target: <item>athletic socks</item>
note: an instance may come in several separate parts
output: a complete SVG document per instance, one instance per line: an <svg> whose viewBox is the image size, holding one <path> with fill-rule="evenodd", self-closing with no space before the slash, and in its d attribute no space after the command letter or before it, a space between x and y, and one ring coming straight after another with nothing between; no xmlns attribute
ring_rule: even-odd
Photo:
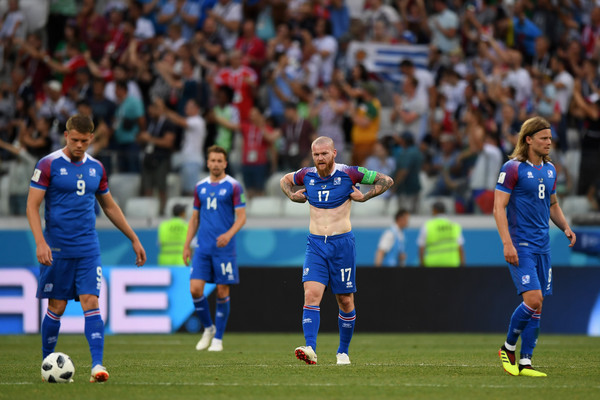
<svg viewBox="0 0 600 400"><path fill-rule="evenodd" d="M215 339L222 339L230 312L230 297L228 296L224 298L217 298L216 313L215 321L216 329Z"/></svg>
<svg viewBox="0 0 600 400"><path fill-rule="evenodd" d="M520 359L531 359L533 351L536 346L539 334L541 314L536 312L533 315L521 334L521 350Z"/></svg>
<svg viewBox="0 0 600 400"><path fill-rule="evenodd" d="M523 331L531 319L535 311L535 310L528 306L523 302L515 309L515 310L511 318L509 327L505 346L506 346L508 350L514 351L515 346L519 336Z"/></svg>
<svg viewBox="0 0 600 400"><path fill-rule="evenodd" d="M356 311L354 310L348 313L345 313L341 310L339 310L338 321L339 332L340 338L340 342L339 347L337 353L344 353L349 354L349 345L352 338L355 324L356 316Z"/></svg>
<svg viewBox="0 0 600 400"><path fill-rule="evenodd" d="M316 352L316 346L317 336L319 328L320 322L320 306L304 305L303 310L302 325L306 343L306 346L311 346Z"/></svg>
<svg viewBox="0 0 600 400"><path fill-rule="evenodd" d="M198 298L193 298L193 301L196 313L205 329L212 326L213 322L211 317L210 312L208 301L205 296Z"/></svg>
<svg viewBox="0 0 600 400"><path fill-rule="evenodd" d="M54 351L58 338L59 331L61 324L60 319L61 315L56 314L49 310L47 310L46 314L42 322L41 330L42 340L42 344L43 358L47 357L50 354Z"/></svg>
<svg viewBox="0 0 600 400"><path fill-rule="evenodd" d="M92 360L92 367L98 365L102 365L103 358L104 338L104 326L99 309L94 309L90 310L84 311L85 325L84 329L86 338L88 342Z"/></svg>

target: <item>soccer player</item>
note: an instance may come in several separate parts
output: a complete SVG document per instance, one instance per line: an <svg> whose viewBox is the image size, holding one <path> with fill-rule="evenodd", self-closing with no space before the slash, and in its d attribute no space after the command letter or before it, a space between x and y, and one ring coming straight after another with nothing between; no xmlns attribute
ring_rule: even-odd
<svg viewBox="0 0 600 400"><path fill-rule="evenodd" d="M145 250L109 191L106 171L100 162L88 155L86 151L93 139L94 125L90 118L76 114L67 121L64 136L66 143L65 147L50 154L38 161L31 180L27 203L27 216L36 244L36 256L41 265L37 298L48 298L48 309L41 326L43 358L54 352L60 328L60 320L69 299L79 300L85 316L85 335L89 344L92 361L90 382L105 382L110 376L103 365L104 333L104 324L101 318L98 299L101 285L102 273L99 242L95 228L95 201L97 200L111 222L131 240L136 257L136 266L142 266L146 260ZM41 228L40 207L45 199L45 232Z"/></svg>
<svg viewBox="0 0 600 400"><path fill-rule="evenodd" d="M510 374L535 377L546 377L545 373L536 370L532 367L531 358L538 339L543 299L547 295L552 294L552 270L550 261L549 218L562 230L570 242L569 248L575 244L576 239L558 203L556 192L556 170L549 158L552 136L549 122L540 117L533 117L523 123L518 138L518 142L510 160L504 164L500 172L495 191L494 216L503 245L505 258L518 293L522 295L523 301L515 310L510 320L507 337L499 352L504 370ZM516 362L515 352L518 337L521 336L520 361Z"/></svg>
<svg viewBox="0 0 600 400"><path fill-rule="evenodd" d="M224 172L227 166L227 153L223 148L213 145L207 149L207 166L211 175L197 183L194 192L194 210L188 225L187 237L184 245L183 256L185 264L189 265L192 256L190 247L193 237L197 234L198 248L194 251L190 281L190 290L197 315L205 329L201 338L196 346L196 350L223 351L222 339L230 311L230 285L240 283L236 258L235 235L246 222L245 201L243 188L239 182ZM207 299L203 294L206 282L217 284L217 300L215 324L213 324Z"/></svg>
<svg viewBox="0 0 600 400"><path fill-rule="evenodd" d="M338 365L350 364L349 354L349 345L353 334L356 316L354 303L355 283L355 244L350 222L351 200L362 202L383 193L393 184L393 180L387 175L361 167L338 164L334 161L337 153L332 138L321 136L314 140L311 147L315 167L306 167L285 175L279 182L283 191L293 202L303 203L308 200L310 207L309 233L303 270L304 302L302 322L306 345L295 348L295 356L308 364L317 364L316 344L320 320L320 304L326 287L330 284L339 306L338 324L340 335L340 341L336 356ZM355 187L359 183L374 185L367 193L363 194ZM305 186L301 190L294 191L294 186Z"/></svg>

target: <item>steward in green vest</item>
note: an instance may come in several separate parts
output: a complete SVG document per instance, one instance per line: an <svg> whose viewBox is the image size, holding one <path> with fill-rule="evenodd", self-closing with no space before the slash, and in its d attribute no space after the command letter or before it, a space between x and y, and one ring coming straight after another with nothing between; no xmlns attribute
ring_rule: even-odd
<svg viewBox="0 0 600 400"><path fill-rule="evenodd" d="M176 204L173 208L173 218L163 222L159 225L158 232L158 239L160 250L158 257L158 265L165 266L185 266L183 259L183 249L186 238L188 225L185 219L186 215L186 209L184 205L180 204Z"/></svg>
<svg viewBox="0 0 600 400"><path fill-rule="evenodd" d="M451 221L444 216L445 210L444 204L440 202L435 202L432 208L434 218L426 222L419 235L418 243L419 247L420 265L426 267L457 267L464 266L464 255L462 229L460 225Z"/></svg>

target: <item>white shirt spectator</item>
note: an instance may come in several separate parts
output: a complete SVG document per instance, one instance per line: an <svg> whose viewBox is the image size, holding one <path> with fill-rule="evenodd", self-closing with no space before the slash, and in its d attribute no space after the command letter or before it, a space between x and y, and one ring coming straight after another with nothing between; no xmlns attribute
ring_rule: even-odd
<svg viewBox="0 0 600 400"><path fill-rule="evenodd" d="M338 46L336 39L333 36L327 35L320 38L314 38L313 43L319 53L324 52L330 53L326 58L321 57L321 62L320 75L319 77L322 83L327 84L331 82L334 66L336 54L337 54Z"/></svg>
<svg viewBox="0 0 600 400"><path fill-rule="evenodd" d="M559 103L562 114L567 114L573 93L574 80L571 74L566 71L561 71L555 78L553 82L557 88L556 95L556 99ZM565 86L564 87L558 88L559 83Z"/></svg>
<svg viewBox="0 0 600 400"><path fill-rule="evenodd" d="M457 14L447 8L443 12L433 15L428 21L432 34L431 43L444 53L448 53L460 46L460 35L456 35L452 38L447 37L436 27L436 21L444 29L459 29L459 20Z"/></svg>
<svg viewBox="0 0 600 400"><path fill-rule="evenodd" d="M213 8L212 11L216 14L220 16L226 21L242 21L242 5L231 0L230 0L225 4L219 1ZM219 24L217 32L222 41L223 45L226 50L230 50L234 47L238 37L238 31L229 31L223 24Z"/></svg>
<svg viewBox="0 0 600 400"><path fill-rule="evenodd" d="M117 103L116 93L115 95L116 81L111 81L106 84L104 92L104 96L109 100L115 103ZM128 95L136 98L142 100L142 96L141 92L137 83L131 80L127 82L128 91Z"/></svg>
<svg viewBox="0 0 600 400"><path fill-rule="evenodd" d="M143 40L152 39L155 35L155 31L153 23L149 19L145 18L138 18L136 22L136 27L134 33L135 38Z"/></svg>
<svg viewBox="0 0 600 400"><path fill-rule="evenodd" d="M501 151L498 147L488 143L484 143L482 151L478 155L469 180L469 185L471 189L476 189L494 190L499 172L502 166L503 157Z"/></svg>
<svg viewBox="0 0 600 400"><path fill-rule="evenodd" d="M206 137L206 125L204 120L201 116L197 115L198 116L186 117L186 127L184 130L181 154L183 162L191 162L203 164L204 162L204 152L203 148Z"/></svg>
<svg viewBox="0 0 600 400"><path fill-rule="evenodd" d="M523 68L518 69L509 71L503 82L503 86L507 86L511 87L515 89L515 100L517 104L521 104L526 101L531 97L533 84L529 72Z"/></svg>
<svg viewBox="0 0 600 400"><path fill-rule="evenodd" d="M401 135L406 132L410 132L413 136L415 143L420 143L423 133L421 128L422 126L422 122L421 117L427 113L428 109L428 105L426 93L417 89L414 96L410 98L405 95L400 96L402 100L401 107L403 110L417 113L420 116L410 123L405 123L399 118L394 125L394 131L397 135Z"/></svg>

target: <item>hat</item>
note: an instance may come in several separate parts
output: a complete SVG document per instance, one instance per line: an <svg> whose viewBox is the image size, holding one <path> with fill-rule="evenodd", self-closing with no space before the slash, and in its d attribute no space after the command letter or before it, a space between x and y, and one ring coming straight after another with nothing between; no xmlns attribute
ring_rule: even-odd
<svg viewBox="0 0 600 400"><path fill-rule="evenodd" d="M59 81L55 80L51 80L53 81L49 81L48 84L49 89L53 90L54 91L61 91L62 89L62 85Z"/></svg>

